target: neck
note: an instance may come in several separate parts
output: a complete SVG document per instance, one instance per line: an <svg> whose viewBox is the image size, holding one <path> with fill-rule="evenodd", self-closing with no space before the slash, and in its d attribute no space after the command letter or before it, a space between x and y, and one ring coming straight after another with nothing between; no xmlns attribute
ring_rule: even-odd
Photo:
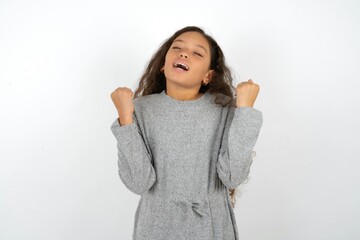
<svg viewBox="0 0 360 240"><path fill-rule="evenodd" d="M166 95L167 95L177 100L186 101L193 100L197 99L203 95L203 93L197 92L181 92L171 91L165 90Z"/></svg>

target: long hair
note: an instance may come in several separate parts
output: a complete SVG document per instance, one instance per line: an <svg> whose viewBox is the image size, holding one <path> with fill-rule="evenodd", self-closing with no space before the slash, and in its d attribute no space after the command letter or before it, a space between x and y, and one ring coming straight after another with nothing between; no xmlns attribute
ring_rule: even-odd
<svg viewBox="0 0 360 240"><path fill-rule="evenodd" d="M195 26L187 26L177 31L163 43L155 54L151 58L139 82L139 84L133 96L135 98L152 94L159 93L166 89L166 78L163 72L160 71L164 65L167 52L175 39L182 34L188 32L195 32L199 33L208 41L210 48L210 69L214 70L211 80L207 85L201 85L199 92L202 93L208 92L215 96L215 103L224 106L236 106L234 96L235 88L233 85L233 80L231 72L225 61L225 57L221 49L215 40L200 28ZM235 189L229 189L229 193L231 200L232 207L235 207Z"/></svg>

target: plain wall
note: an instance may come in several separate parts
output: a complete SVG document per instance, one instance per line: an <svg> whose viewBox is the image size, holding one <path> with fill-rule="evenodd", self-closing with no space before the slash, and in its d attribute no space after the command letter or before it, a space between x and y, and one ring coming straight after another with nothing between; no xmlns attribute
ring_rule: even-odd
<svg viewBox="0 0 360 240"><path fill-rule="evenodd" d="M261 87L254 107L262 111L264 122L255 148L256 154L247 184L241 186L235 209L240 238L250 240L272 239L277 240L340 240L360 239L360 178L359 123L360 1L330 1L274 1L258 0L236 1L117 1L113 0L91 1L80 0L62 1L19 1L1 0L0 5L0 188L0 239L9 240L21 239L48 240L80 239L97 240L131 239L135 212L140 197L130 192L118 177L116 141L110 130L110 125L118 116L110 97L111 92L120 86L128 86L134 90L147 63L162 42L177 30L188 25L200 26L218 41L235 76L235 84L251 79Z"/></svg>

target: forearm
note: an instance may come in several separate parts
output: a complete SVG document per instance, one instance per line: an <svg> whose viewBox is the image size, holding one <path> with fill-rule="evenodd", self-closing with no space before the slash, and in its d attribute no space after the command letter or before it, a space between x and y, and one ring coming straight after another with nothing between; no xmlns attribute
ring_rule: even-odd
<svg viewBox="0 0 360 240"><path fill-rule="evenodd" d="M230 188L234 188L238 186L247 178L252 162L252 152L257 140L262 124L262 114L259 110L249 107L242 107L234 109L236 110L223 146L220 152L217 165L218 174L224 185Z"/></svg>
<svg viewBox="0 0 360 240"><path fill-rule="evenodd" d="M156 180L156 174L153 166L151 162L151 155L148 151L142 138L139 131L137 124L132 124L124 126L119 126L119 118L111 125L111 130L116 138L117 139L118 159L118 169L119 175L122 181L126 186L130 190L135 193L139 195L150 188Z"/></svg>
<svg viewBox="0 0 360 240"><path fill-rule="evenodd" d="M133 123L133 114L124 114L119 111L118 112L118 121L120 125L120 126L124 126L129 125Z"/></svg>

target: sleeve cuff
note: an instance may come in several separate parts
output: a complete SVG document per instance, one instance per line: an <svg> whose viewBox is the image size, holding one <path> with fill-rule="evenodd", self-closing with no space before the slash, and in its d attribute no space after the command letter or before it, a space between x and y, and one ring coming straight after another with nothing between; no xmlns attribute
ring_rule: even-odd
<svg viewBox="0 0 360 240"><path fill-rule="evenodd" d="M246 107L236 107L235 112L234 118L238 120L244 124L244 126L251 128L259 128L262 126L263 120L263 116L262 111L252 107L244 106Z"/></svg>
<svg viewBox="0 0 360 240"><path fill-rule="evenodd" d="M118 118L116 118L111 125L111 127L110 128L115 137L116 136L120 136L122 134L131 132L136 130L137 132L137 126L134 122L131 124L126 125L122 126L120 124L118 120Z"/></svg>

